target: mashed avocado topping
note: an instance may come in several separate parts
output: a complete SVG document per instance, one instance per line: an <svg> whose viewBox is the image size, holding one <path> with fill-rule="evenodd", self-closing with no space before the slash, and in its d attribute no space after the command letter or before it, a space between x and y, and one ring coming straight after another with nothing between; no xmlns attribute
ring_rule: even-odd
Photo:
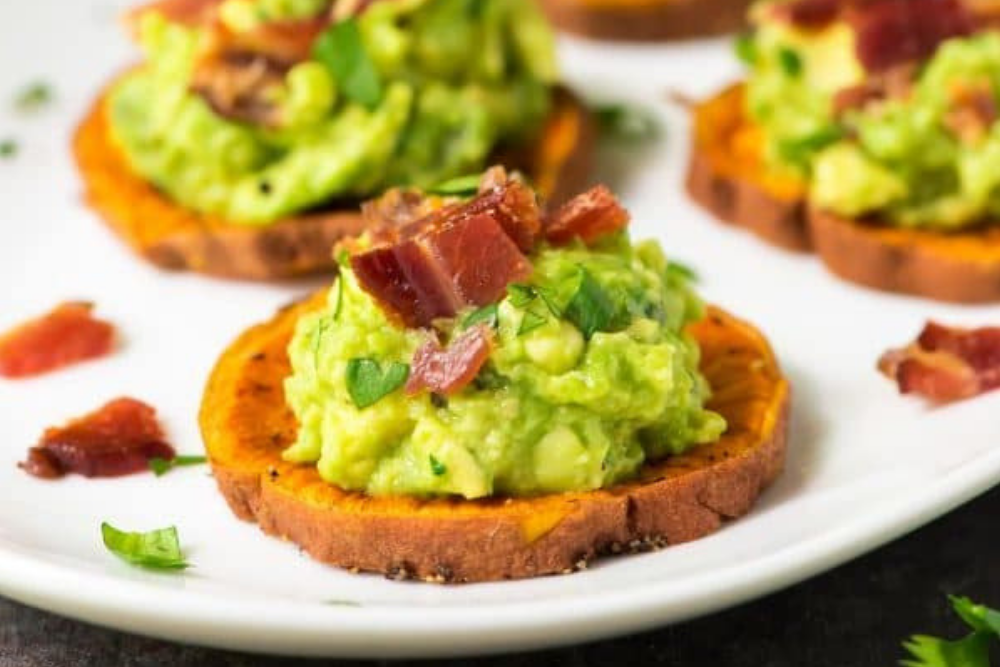
<svg viewBox="0 0 1000 667"><path fill-rule="evenodd" d="M356 17L339 17L315 38L308 58L292 63L238 51L206 58L218 40L208 27L186 27L152 11L142 14L137 31L147 63L128 75L111 91L109 109L113 136L135 171L185 207L247 225L262 225L339 200L363 197L393 185L425 186L481 169L494 149L531 139L548 112L551 86L556 76L553 41L545 21L531 0L377 0ZM331 11L327 0L226 0L219 8L219 21L240 46L271 23L285 25ZM244 115L258 113L268 122L229 117L197 90L208 70L217 100L238 97ZM252 101L241 100L239 86L252 86Z"/></svg>
<svg viewBox="0 0 1000 667"><path fill-rule="evenodd" d="M345 265L324 309L301 319L289 348L293 372L286 382L286 398L300 423L297 442L283 453L287 461L316 464L322 478L343 488L378 495L454 495L471 498L599 489L632 478L645 461L659 459L717 439L726 427L721 416L704 408L710 389L698 370L699 347L682 329L702 314L701 304L689 289L684 272L669 264L656 243L631 244L621 232L590 248L577 244L558 248L542 245L530 257L534 269L529 281L510 285L502 301L435 325L450 340L474 323L486 323L496 329L491 357L470 385L450 398L425 393L409 396L402 390L406 367L430 333L393 324Z"/></svg>
<svg viewBox="0 0 1000 667"><path fill-rule="evenodd" d="M797 175L808 181L812 204L850 218L874 217L892 225L943 231L958 230L996 220L1000 211L1000 123L996 114L1000 99L1000 32L985 31L944 41L927 60L875 74L866 73L855 55L854 32L845 22L836 21L817 29L798 28L774 17L772 1L756 6L757 29L739 48L751 66L747 97L748 113L763 128L763 155L772 169ZM856 104L845 103L847 92L861 96Z"/></svg>

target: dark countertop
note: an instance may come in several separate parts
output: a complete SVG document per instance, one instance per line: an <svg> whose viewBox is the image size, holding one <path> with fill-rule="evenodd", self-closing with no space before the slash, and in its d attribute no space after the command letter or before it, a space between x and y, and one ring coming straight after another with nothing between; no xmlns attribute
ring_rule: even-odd
<svg viewBox="0 0 1000 667"><path fill-rule="evenodd" d="M692 622L628 638L559 650L449 663L479 667L527 667L552 664L585 667L593 665L693 665L711 667L851 667L896 665L903 655L899 642L915 632L957 637L965 631L949 609L946 593L963 594L993 606L1000 606L1000 487L944 518L876 552L798 586L746 605ZM97 628L34 610L0 598L0 667L155 667L257 667L371 664L352 661L310 661L252 656L183 646Z"/></svg>

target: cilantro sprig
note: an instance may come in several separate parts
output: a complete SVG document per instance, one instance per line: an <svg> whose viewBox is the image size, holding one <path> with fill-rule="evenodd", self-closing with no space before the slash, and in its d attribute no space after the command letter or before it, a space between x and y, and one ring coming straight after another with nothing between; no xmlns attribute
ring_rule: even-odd
<svg viewBox="0 0 1000 667"><path fill-rule="evenodd" d="M22 113L29 113L37 111L49 104L53 98L53 93L51 87L47 84L43 82L35 82L26 86L18 92L14 99L14 106L16 110Z"/></svg>
<svg viewBox="0 0 1000 667"><path fill-rule="evenodd" d="M369 358L354 358L349 361L346 370L346 384L349 395L357 408L364 409L375 404L404 385L409 378L410 368L408 364L397 362L391 362L384 367L376 360Z"/></svg>
<svg viewBox="0 0 1000 667"><path fill-rule="evenodd" d="M429 463L433 475L437 477L444 476L447 472L447 466L438 459L432 454L429 457Z"/></svg>
<svg viewBox="0 0 1000 667"><path fill-rule="evenodd" d="M468 329L479 324L484 324L491 328L497 328L499 321L498 304L491 304L470 312L461 322L461 327L463 330Z"/></svg>
<svg viewBox="0 0 1000 667"><path fill-rule="evenodd" d="M381 100L383 91L382 81L373 61L365 48L357 19L349 18L333 24L322 33L313 46L313 58L327 68L345 96L350 100L371 109L377 106Z"/></svg>
<svg viewBox="0 0 1000 667"><path fill-rule="evenodd" d="M119 529L104 521L101 525L101 532L104 545L109 551L132 565L157 570L179 570L190 567L182 554L177 530L175 526L144 532L128 532Z"/></svg>
<svg viewBox="0 0 1000 667"><path fill-rule="evenodd" d="M949 640L923 635L913 636L903 644L910 657L900 663L905 667L990 667L990 646L995 641L1000 641L1000 611L977 604L965 597L950 596L949 598L955 611L966 624L971 628L971 632L960 640Z"/></svg>
<svg viewBox="0 0 1000 667"><path fill-rule="evenodd" d="M187 467L207 463L207 457L203 455L178 455L171 459L155 458L150 459L148 463L150 470L158 477L162 476L174 469L178 467Z"/></svg>
<svg viewBox="0 0 1000 667"><path fill-rule="evenodd" d="M428 192L432 194L463 197L472 196L478 192L482 178L480 174L469 174L444 181L430 188Z"/></svg>
<svg viewBox="0 0 1000 667"><path fill-rule="evenodd" d="M632 104L616 103L611 103L594 106L591 111L603 135L630 144L638 144L659 139L661 132L661 126L656 116L647 109Z"/></svg>

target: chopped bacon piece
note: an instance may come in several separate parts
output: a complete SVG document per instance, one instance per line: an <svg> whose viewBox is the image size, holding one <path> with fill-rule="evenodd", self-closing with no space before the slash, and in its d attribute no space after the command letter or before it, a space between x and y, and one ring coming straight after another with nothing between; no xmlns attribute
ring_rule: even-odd
<svg viewBox="0 0 1000 667"><path fill-rule="evenodd" d="M833 105L835 114L839 116L848 110L862 109L871 104L889 100L905 99L911 94L919 70L915 63L905 63L890 68L882 72L872 74L863 83L840 90L834 97Z"/></svg>
<svg viewBox="0 0 1000 667"><path fill-rule="evenodd" d="M443 207L421 218L396 227L386 226L372 231L369 235L376 247L351 257L351 264L361 287L409 327L429 326L435 318L454 316L462 307L487 305L500 299L511 282L527 278L532 269L524 253L533 248L542 223L537 201L531 190L518 181L511 181L481 194L467 202Z"/></svg>
<svg viewBox="0 0 1000 667"><path fill-rule="evenodd" d="M837 19L840 13L841 7L844 3L840 0L795 0L791 2L779 3L772 6L771 10L776 18L786 21L798 27L806 29L819 29L824 27Z"/></svg>
<svg viewBox="0 0 1000 667"><path fill-rule="evenodd" d="M991 83L986 79L975 85L956 85L949 93L950 108L944 117L944 124L963 144L971 145L983 140L998 117L998 109Z"/></svg>
<svg viewBox="0 0 1000 667"><path fill-rule="evenodd" d="M916 342L905 348L886 353L879 362L880 371L898 384L901 394L917 393L937 402L947 402L972 397L1000 387L1000 328L962 329L948 327L929 322Z"/></svg>
<svg viewBox="0 0 1000 667"><path fill-rule="evenodd" d="M477 325L463 333L449 345L447 349L442 349L437 340L429 341L417 350L412 361L410 377L406 386L406 391L410 396L426 390L440 395L451 396L461 391L474 380L490 356L493 341L490 329L484 325Z"/></svg>
<svg viewBox="0 0 1000 667"><path fill-rule="evenodd" d="M361 209L368 229L378 233L388 233L391 237L401 228L423 219L442 207L445 203L442 198L424 194L418 190L397 188L392 188L379 197L363 203Z"/></svg>
<svg viewBox="0 0 1000 667"><path fill-rule="evenodd" d="M881 71L904 62L921 61L934 53L940 43L950 38L970 34L974 23L960 0L884 0L860 7L851 7L846 14L846 18L856 33L856 55L868 71Z"/></svg>
<svg viewBox="0 0 1000 667"><path fill-rule="evenodd" d="M46 373L78 362L103 356L109 354L114 347L115 329L110 323L92 317L93 303L69 302L60 305L46 315L29 321L0 336L0 376L11 378L22 378Z"/></svg>
<svg viewBox="0 0 1000 667"><path fill-rule="evenodd" d="M215 58L202 61L194 72L191 84L191 91L198 95L220 116L230 119L270 127L281 125L280 107L275 96L269 94L283 83L287 67L264 56L247 53L227 53Z"/></svg>
<svg viewBox="0 0 1000 667"><path fill-rule="evenodd" d="M70 422L65 426L46 429L38 445L29 450L27 460L19 465L28 473L42 478L57 478L69 473L76 473L88 477L114 477L148 470L149 461L154 458L173 459L176 455L174 449L166 443L154 409L146 404L131 398L119 398L105 405L97 411Z"/></svg>
<svg viewBox="0 0 1000 667"><path fill-rule="evenodd" d="M624 228L629 224L630 216L607 187L600 185L576 197L559 208L546 222L545 237L554 244L565 244L577 237L587 243L591 243L603 236Z"/></svg>

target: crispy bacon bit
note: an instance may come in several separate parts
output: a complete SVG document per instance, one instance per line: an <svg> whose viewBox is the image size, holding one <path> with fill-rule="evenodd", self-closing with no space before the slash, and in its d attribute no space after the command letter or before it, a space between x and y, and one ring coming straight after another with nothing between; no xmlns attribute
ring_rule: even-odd
<svg viewBox="0 0 1000 667"><path fill-rule="evenodd" d="M27 460L18 465L30 474L47 479L57 478L69 473L75 473L88 477L114 477L148 470L149 461L154 458L174 459L175 451L165 440L154 409L146 404L131 398L119 398L105 405L97 411L75 420L62 427L50 428L45 431L38 445L29 449Z"/></svg>
<svg viewBox="0 0 1000 667"><path fill-rule="evenodd" d="M973 145L984 139L989 130L998 117L997 102L992 90L992 86L988 80L984 80L974 85L964 84L955 86L949 93L950 108L944 118L944 125L965 145Z"/></svg>
<svg viewBox="0 0 1000 667"><path fill-rule="evenodd" d="M884 0L859 7L851 7L845 16L856 33L856 50L858 58L868 71L882 71L900 63L920 61L933 54L941 42L953 37L970 34L974 23L960 0Z"/></svg>
<svg viewBox="0 0 1000 667"><path fill-rule="evenodd" d="M806 29L821 29L837 19L843 3L839 0L796 0L791 2L779 3L772 6L771 10L777 19L786 21L798 27Z"/></svg>
<svg viewBox="0 0 1000 667"><path fill-rule="evenodd" d="M849 110L862 109L870 105L889 100L905 99L911 94L919 70L915 63L905 63L889 68L883 72L871 74L863 83L840 90L834 97L833 105L835 114L840 115Z"/></svg>
<svg viewBox="0 0 1000 667"><path fill-rule="evenodd" d="M202 61L194 72L190 89L198 95L219 115L225 118L270 127L281 125L280 108L275 97L269 93L282 84L288 67L264 56L249 53L228 53L213 59Z"/></svg>
<svg viewBox="0 0 1000 667"><path fill-rule="evenodd" d="M441 395L451 396L461 391L474 380L488 359L492 348L492 334L489 328L484 325L479 325L469 329L451 343L447 349L442 349L437 340L430 340L416 351L411 366L411 374L406 386L406 394L413 395L425 390Z"/></svg>
<svg viewBox="0 0 1000 667"><path fill-rule="evenodd" d="M418 190L398 188L392 188L379 197L363 203L360 208L366 223L366 228L376 232L390 232L390 237L395 235L396 230L423 219L440 209L444 204L443 198L426 195Z"/></svg>
<svg viewBox="0 0 1000 667"><path fill-rule="evenodd" d="M369 234L376 247L351 257L351 264L362 288L407 325L412 327L429 326L435 318L454 316L462 307L487 305L501 298L509 283L527 278L532 268L524 254L533 248L541 225L540 209L532 191L520 182L513 181L488 191L467 202L441 208L424 217L395 228L383 227Z"/></svg>
<svg viewBox="0 0 1000 667"><path fill-rule="evenodd" d="M546 222L545 237L554 244L564 244L578 238L589 244L601 237L624 228L629 224L630 216L607 187L600 185L572 199L555 212Z"/></svg>
<svg viewBox="0 0 1000 667"><path fill-rule="evenodd" d="M44 316L31 320L0 336L0 376L11 378L20 378L43 374L82 361L108 355L114 347L115 329L110 323L92 317L93 303L69 302L60 305Z"/></svg>
<svg viewBox="0 0 1000 667"><path fill-rule="evenodd" d="M929 322L916 342L905 348L886 353L879 362L880 371L898 384L901 394L918 393L935 402L948 402L972 397L1000 387L1000 328L962 329L948 327Z"/></svg>

